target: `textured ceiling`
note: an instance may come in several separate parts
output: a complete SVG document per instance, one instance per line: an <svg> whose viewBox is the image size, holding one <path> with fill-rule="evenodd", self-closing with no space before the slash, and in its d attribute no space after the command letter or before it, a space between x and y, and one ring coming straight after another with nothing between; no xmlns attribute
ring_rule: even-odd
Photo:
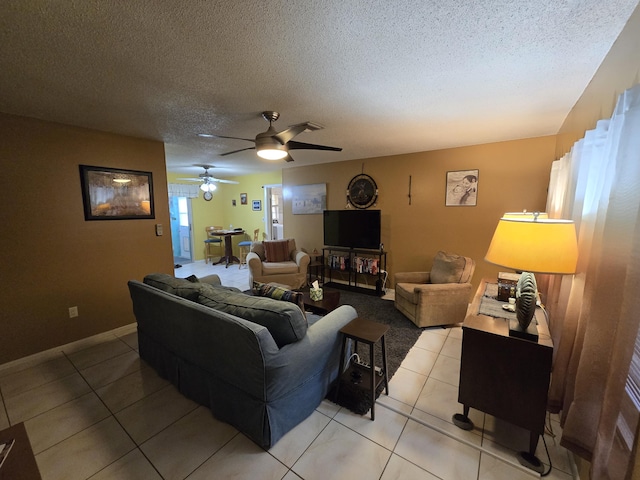
<svg viewBox="0 0 640 480"><path fill-rule="evenodd" d="M192 164L213 163L217 177L320 163L421 151L554 134L591 79L636 6L639 0L455 0L427 1L303 0L297 1L187 0L75 1L3 0L0 4L0 111L84 127L165 141L168 171L195 174L201 171ZM259 115L264 109L281 112L276 130L308 120L325 126L323 130L298 135L296 141L343 147L342 153L295 150L293 163L258 160L253 150L223 157L219 153L251 146L247 141L198 138L197 132L253 138L269 126Z"/></svg>

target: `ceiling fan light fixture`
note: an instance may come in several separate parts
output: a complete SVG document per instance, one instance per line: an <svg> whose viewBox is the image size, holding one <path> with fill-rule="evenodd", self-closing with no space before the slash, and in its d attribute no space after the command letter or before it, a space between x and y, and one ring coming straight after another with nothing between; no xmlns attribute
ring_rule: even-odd
<svg viewBox="0 0 640 480"><path fill-rule="evenodd" d="M216 190L216 185L211 183L203 183L202 185L201 183L200 189L204 192L212 192Z"/></svg>
<svg viewBox="0 0 640 480"><path fill-rule="evenodd" d="M280 160L287 156L288 152L284 149L269 148L265 148L257 151L257 155L262 158L268 160Z"/></svg>

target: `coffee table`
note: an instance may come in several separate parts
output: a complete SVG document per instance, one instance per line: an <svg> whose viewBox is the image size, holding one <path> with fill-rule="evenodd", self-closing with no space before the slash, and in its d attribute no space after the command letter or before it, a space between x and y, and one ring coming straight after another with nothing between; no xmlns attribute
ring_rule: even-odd
<svg viewBox="0 0 640 480"><path fill-rule="evenodd" d="M336 290L331 290L323 289L323 299L319 301L311 300L310 293L308 292L303 292L303 302L306 308L315 313L324 315L332 311L338 307L340 300L340 292Z"/></svg>

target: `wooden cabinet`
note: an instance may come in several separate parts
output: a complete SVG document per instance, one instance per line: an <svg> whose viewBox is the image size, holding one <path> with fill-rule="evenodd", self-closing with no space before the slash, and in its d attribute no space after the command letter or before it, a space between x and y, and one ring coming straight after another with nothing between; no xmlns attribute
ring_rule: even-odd
<svg viewBox="0 0 640 480"><path fill-rule="evenodd" d="M378 295L382 295L383 281L386 269L386 252L378 250L353 249L340 247L324 247L323 252L324 268L322 273L324 285Z"/></svg>
<svg viewBox="0 0 640 480"><path fill-rule="evenodd" d="M485 295L487 288L497 290L497 284L482 280L470 309L471 314L466 317L462 326L463 334L459 392L458 400L464 407L464 417L468 417L469 408L474 408L524 428L530 431L529 454L534 455L539 436L544 433L547 399L552 364L553 346L549 333L544 312L538 307L535 317L538 323L539 339L535 342L509 336L509 319L492 317L479 312L486 311L482 306L484 302L498 302L500 307L503 303Z"/></svg>

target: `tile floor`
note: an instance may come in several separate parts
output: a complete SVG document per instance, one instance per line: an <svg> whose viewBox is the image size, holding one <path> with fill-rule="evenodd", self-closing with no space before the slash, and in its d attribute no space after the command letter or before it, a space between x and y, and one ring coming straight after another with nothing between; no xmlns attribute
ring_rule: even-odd
<svg viewBox="0 0 640 480"><path fill-rule="evenodd" d="M60 479L242 479L407 479L514 480L534 478L532 474L513 467L515 451L527 448L528 433L483 413L471 411L476 428L468 433L451 424L451 415L461 411L457 396L462 331L459 327L426 329L390 382L390 395L379 397L375 423L366 416L359 416L325 400L311 416L281 439L270 451L262 450L232 427L216 420L207 409L185 398L138 358L135 324L0 367L0 429L24 421L43 479ZM176 276L220 274L224 284L248 288L247 268L213 266L198 262L176 269ZM576 477L570 456L551 435L545 435L554 467L548 478L567 480ZM556 435L561 431L556 418L548 421ZM542 441L537 455L548 464ZM464 441L452 439L446 432Z"/></svg>

